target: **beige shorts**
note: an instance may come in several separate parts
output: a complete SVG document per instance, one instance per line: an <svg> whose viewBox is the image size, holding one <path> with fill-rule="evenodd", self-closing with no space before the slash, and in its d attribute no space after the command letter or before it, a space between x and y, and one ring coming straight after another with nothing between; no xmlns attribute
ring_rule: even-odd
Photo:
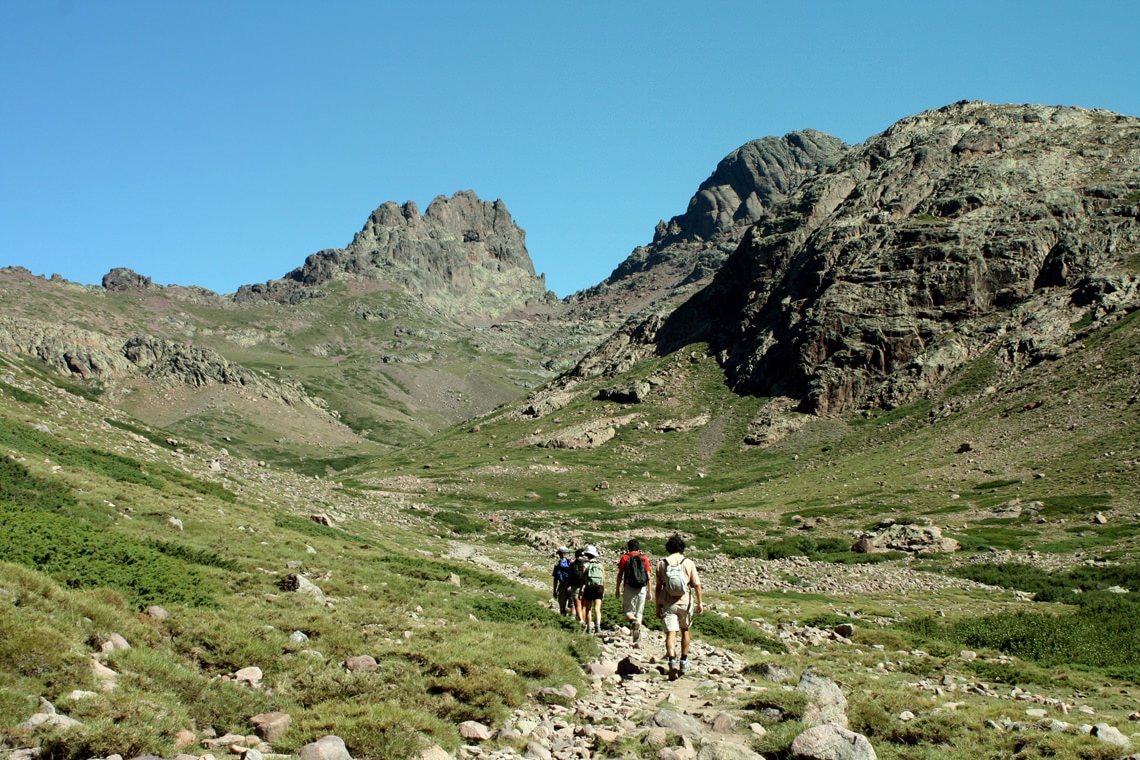
<svg viewBox="0 0 1140 760"><path fill-rule="evenodd" d="M690 629L693 618L693 606L688 603L684 604L675 604L667 606L662 609L662 614L661 618L664 629L668 632L686 631Z"/></svg>

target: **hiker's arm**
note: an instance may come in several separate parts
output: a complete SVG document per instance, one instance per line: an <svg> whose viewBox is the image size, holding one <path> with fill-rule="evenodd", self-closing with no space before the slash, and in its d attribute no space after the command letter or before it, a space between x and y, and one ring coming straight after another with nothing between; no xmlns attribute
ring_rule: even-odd
<svg viewBox="0 0 1140 760"><path fill-rule="evenodd" d="M696 610L698 614L703 613L704 609L702 590L701 586L698 583L690 587L694 595L696 606Z"/></svg>

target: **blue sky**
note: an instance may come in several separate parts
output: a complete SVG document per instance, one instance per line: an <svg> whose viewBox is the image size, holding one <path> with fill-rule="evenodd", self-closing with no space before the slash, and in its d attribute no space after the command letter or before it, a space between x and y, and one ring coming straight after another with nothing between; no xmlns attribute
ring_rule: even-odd
<svg viewBox="0 0 1140 760"><path fill-rule="evenodd" d="M486 200L502 199L523 230L536 269L560 297L602 281L636 246L650 242L656 221L682 213L694 191L725 155L751 139L812 127L857 144L907 115L963 99L1082 106L1140 116L1140 58L1135 54L1140 8L1135 0L1067 2L732 2L724 0L697 2L389 2L385 0L0 0L0 264L93 284L114 266L129 267L161 284L201 285L221 293L282 276L316 250L346 246L374 208L387 200L414 200L423 211L434 196L470 189Z"/></svg>

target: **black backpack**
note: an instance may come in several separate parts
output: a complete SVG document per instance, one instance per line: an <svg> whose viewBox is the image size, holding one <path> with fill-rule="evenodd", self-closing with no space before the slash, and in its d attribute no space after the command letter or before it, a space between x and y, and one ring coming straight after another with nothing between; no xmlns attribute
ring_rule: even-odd
<svg viewBox="0 0 1140 760"><path fill-rule="evenodd" d="M571 563L569 570L569 584L571 587L580 588L584 583L583 563L577 560L576 560Z"/></svg>
<svg viewBox="0 0 1140 760"><path fill-rule="evenodd" d="M638 552L632 552L627 555L627 559L623 577L625 584L632 587L639 588L645 587L648 583L649 579L648 572L646 568L646 561L643 555Z"/></svg>

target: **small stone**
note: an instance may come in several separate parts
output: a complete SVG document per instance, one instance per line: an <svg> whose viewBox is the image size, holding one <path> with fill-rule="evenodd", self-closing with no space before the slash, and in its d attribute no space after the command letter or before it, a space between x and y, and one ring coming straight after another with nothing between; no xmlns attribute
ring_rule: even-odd
<svg viewBox="0 0 1140 760"><path fill-rule="evenodd" d="M233 674L234 679L240 683L244 683L253 688L258 688L263 677L263 671L258 667L253 666L240 669Z"/></svg>

